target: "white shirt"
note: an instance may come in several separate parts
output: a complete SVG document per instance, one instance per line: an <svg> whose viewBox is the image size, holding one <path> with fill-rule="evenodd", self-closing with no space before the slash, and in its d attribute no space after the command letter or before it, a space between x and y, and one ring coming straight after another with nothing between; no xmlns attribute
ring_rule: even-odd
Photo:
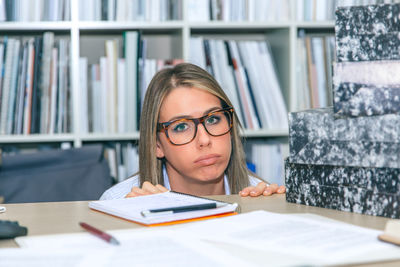
<svg viewBox="0 0 400 267"><path fill-rule="evenodd" d="M117 184L105 191L100 198L100 200L106 200L123 198L131 191L132 187L140 187L140 179L138 174ZM171 190L168 175L165 168L163 168L164 186L169 190ZM224 175L224 187L226 196L231 194L228 180L226 175ZM261 180L255 177L249 176L250 186L256 186Z"/></svg>

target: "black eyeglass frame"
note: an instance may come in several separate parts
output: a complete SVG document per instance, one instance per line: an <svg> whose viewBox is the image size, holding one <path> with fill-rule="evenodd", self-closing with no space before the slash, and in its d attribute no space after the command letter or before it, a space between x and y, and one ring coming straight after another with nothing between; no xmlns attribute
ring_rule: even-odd
<svg viewBox="0 0 400 267"><path fill-rule="evenodd" d="M213 111L201 117L197 118L183 118L161 123L157 123L157 132L164 132L169 142L174 145L178 146L187 144L193 141L195 138L197 134L198 125L201 123L208 134L215 137L224 135L231 131L233 124L233 116L234 108L232 107L228 107L226 108L225 108ZM188 120L194 122L195 126L194 134L192 139L189 141L185 143L181 144L176 144L171 141L169 136L168 133L168 129L171 124L176 122L179 121L188 121ZM223 111L227 111L230 117L230 122L228 131L222 134L216 135L211 134L208 130L204 123L206 118L213 114L218 112L222 112Z"/></svg>

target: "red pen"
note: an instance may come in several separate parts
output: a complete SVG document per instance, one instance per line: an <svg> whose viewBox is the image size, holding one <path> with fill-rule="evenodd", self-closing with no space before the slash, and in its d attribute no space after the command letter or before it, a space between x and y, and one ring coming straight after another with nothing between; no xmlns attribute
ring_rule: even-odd
<svg viewBox="0 0 400 267"><path fill-rule="evenodd" d="M111 244L116 245L120 245L119 241L117 239L110 235L88 224L83 222L80 222L79 225L90 233L98 237Z"/></svg>

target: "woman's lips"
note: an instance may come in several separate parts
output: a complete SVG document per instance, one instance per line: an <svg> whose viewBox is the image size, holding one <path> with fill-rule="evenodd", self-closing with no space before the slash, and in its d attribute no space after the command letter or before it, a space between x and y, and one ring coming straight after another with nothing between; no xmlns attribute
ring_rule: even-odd
<svg viewBox="0 0 400 267"><path fill-rule="evenodd" d="M216 154L212 154L208 155L202 156L198 158L194 161L194 163L202 166L206 166L214 164L217 162L220 156Z"/></svg>

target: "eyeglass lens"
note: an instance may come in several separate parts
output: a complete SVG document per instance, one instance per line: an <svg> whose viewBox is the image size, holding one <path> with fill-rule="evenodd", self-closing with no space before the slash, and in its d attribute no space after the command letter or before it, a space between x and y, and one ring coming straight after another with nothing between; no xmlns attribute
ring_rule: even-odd
<svg viewBox="0 0 400 267"><path fill-rule="evenodd" d="M196 125L194 121L189 119L185 119L183 120L179 120L169 125L168 130L168 135L171 142L178 145L187 143L191 141L195 137L196 131ZM230 130L231 126L231 117L229 111L217 111L204 118L203 124L210 135L215 136L219 136L225 134Z"/></svg>

